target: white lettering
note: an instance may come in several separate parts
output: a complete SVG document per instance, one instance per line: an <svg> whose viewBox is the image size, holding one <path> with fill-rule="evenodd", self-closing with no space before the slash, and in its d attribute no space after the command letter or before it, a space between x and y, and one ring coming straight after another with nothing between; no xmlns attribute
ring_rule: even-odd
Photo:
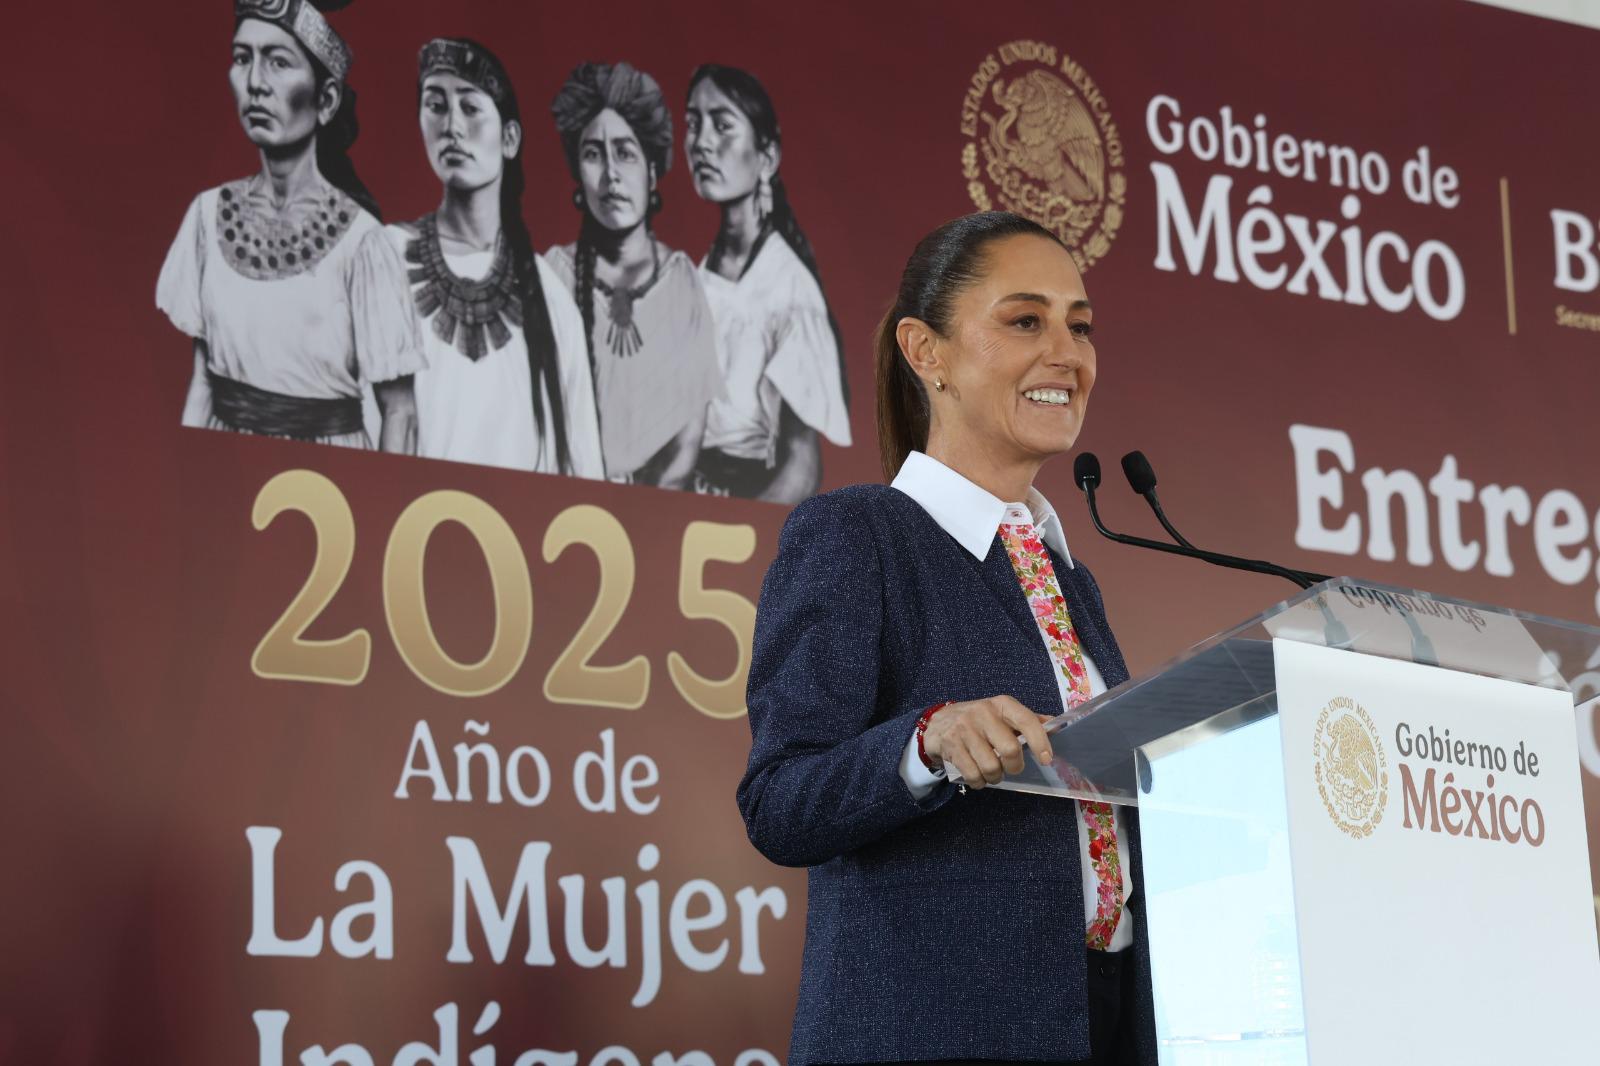
<svg viewBox="0 0 1600 1066"><path fill-rule="evenodd" d="M1351 513L1337 529L1330 529L1322 524L1322 504L1338 509L1344 504L1343 482L1339 470L1349 474L1355 471L1353 445L1349 436L1341 431L1303 425L1291 425L1289 435L1294 450L1298 522L1295 535L1296 546L1306 549L1352 555L1358 553L1361 537L1361 524L1358 516ZM1320 458L1322 453L1331 454L1338 464L1337 468L1321 469Z"/></svg>
<svg viewBox="0 0 1600 1066"><path fill-rule="evenodd" d="M1413 565L1426 566L1432 564L1427 501L1422 484L1415 474L1404 470L1386 472L1379 468L1371 468L1362 475L1362 483L1368 494L1368 513L1369 535L1367 553L1370 558L1380 561L1392 561L1397 557L1391 533L1391 501L1396 494L1401 498L1405 515L1407 535L1407 561Z"/></svg>
<svg viewBox="0 0 1600 1066"><path fill-rule="evenodd" d="M1581 501L1571 492L1558 488L1547 493L1539 502L1533 520L1534 547L1541 564L1550 577L1563 584L1572 585L1582 581L1589 571L1592 553L1586 545L1573 556L1561 550L1587 540L1589 533L1589 520Z"/></svg>
<svg viewBox="0 0 1600 1066"><path fill-rule="evenodd" d="M1588 218L1575 212L1552 208L1550 215L1554 233L1556 270L1554 283L1557 288L1586 294L1600 287L1600 263L1590 245L1596 241L1596 229ZM1572 269L1575 264L1581 266L1581 273L1575 274Z"/></svg>
<svg viewBox="0 0 1600 1066"><path fill-rule="evenodd" d="M246 829L252 860L252 931L247 946L247 954L255 956L314 957L322 951L323 921L320 916L314 919L307 933L295 940L285 940L277 934L275 920L275 849L283 834L277 827L253 826Z"/></svg>
<svg viewBox="0 0 1600 1066"><path fill-rule="evenodd" d="M1471 482L1459 477L1457 473L1457 461L1453 455L1445 455L1438 472L1428 483L1429 490L1438 502L1440 547L1446 563L1457 571L1470 571L1477 563L1482 547L1475 541L1464 541L1462 537L1460 504L1473 500L1474 488Z"/></svg>
<svg viewBox="0 0 1600 1066"><path fill-rule="evenodd" d="M499 964L507 957L512 933L525 902L529 913L529 941L524 960L527 965L553 966L555 962L549 943L545 872L551 846L548 842L531 842L524 844L504 909L498 906L477 846L469 837L446 837L446 844L452 856L453 880L452 935L446 958L451 963L468 963L473 961L467 935L466 905L469 892L492 959Z"/></svg>
<svg viewBox="0 0 1600 1066"><path fill-rule="evenodd" d="M1217 261L1213 276L1219 281L1236 282L1240 279L1233 260L1228 194L1233 184L1232 178L1214 174L1209 181L1197 224L1191 217L1175 171L1166 163L1152 162L1151 167L1157 186L1158 248L1154 264L1156 269L1174 272L1177 268L1171 249L1172 231L1175 227L1187 267L1191 275L1199 275L1209 245L1215 244Z"/></svg>

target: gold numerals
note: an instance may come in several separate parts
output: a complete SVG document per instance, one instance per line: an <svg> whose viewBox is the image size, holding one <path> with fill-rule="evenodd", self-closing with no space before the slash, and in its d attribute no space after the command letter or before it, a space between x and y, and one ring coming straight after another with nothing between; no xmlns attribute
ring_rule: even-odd
<svg viewBox="0 0 1600 1066"><path fill-rule="evenodd" d="M420 680L443 693L463 697L483 696L507 685L520 672L534 636L533 588L526 558L513 529L491 505L467 493L442 489L417 498L395 520L383 558L382 584L385 616L392 640L403 661ZM354 685L365 679L371 660L371 635L364 627L332 640L310 640L303 635L333 599L348 574L355 551L355 520L347 499L331 479L309 470L291 470L271 478L258 494L252 516L256 530L264 530L287 510L307 516L316 536L316 552L302 588L259 642L252 659L252 671L265 678ZM600 651L628 610L636 579L635 553L627 529L608 510L580 503L558 513L544 533L542 559L552 565L576 545L588 549L600 565L593 607L545 677L543 692L551 702L628 709L643 707L649 695L653 664L642 653L614 666L596 663ZM712 718L734 718L745 714L744 689L750 665L755 606L735 591L706 586L707 562L746 563L754 556L757 535L750 525L692 521L683 532L677 604L684 620L718 622L731 633L738 655L732 673L720 679L702 676L681 651L669 650L666 664L674 687L691 706ZM447 521L460 524L475 541L487 565L494 602L494 632L488 649L477 662L458 662L440 644L430 619L423 567L432 534Z"/></svg>

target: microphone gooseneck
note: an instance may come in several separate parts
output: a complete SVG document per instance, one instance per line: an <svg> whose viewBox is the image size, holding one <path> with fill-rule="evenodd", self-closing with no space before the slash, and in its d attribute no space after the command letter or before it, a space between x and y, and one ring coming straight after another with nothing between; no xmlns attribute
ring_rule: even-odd
<svg viewBox="0 0 1600 1066"><path fill-rule="evenodd" d="M1098 510L1095 492L1101 481L1101 470L1098 458L1092 453L1079 453L1074 465L1074 477L1080 489L1084 492L1091 520L1097 532L1114 542L1199 559L1213 565L1284 578L1304 589L1328 578L1323 575L1289 569L1263 560L1248 559L1216 553L1197 548L1182 538L1166 519L1155 501L1151 501L1163 525L1178 543L1174 544L1115 532L1105 525ZM1136 489L1148 479L1147 501L1154 495L1154 473L1141 453L1135 452L1124 459L1124 471Z"/></svg>
<svg viewBox="0 0 1600 1066"><path fill-rule="evenodd" d="M1199 550L1178 531L1168 519L1159 501L1156 489L1156 477L1152 467L1142 451L1135 450L1125 455L1120 463L1131 488L1146 500L1162 526L1175 542L1192 550Z"/></svg>
<svg viewBox="0 0 1600 1066"><path fill-rule="evenodd" d="M1095 493L1100 481L1100 465L1097 457L1092 453L1080 453L1075 462L1074 472L1079 488L1084 492L1092 524L1101 535L1115 542L1179 555L1192 556L1195 552L1180 546L1119 533L1109 529L1104 523L1099 513Z"/></svg>

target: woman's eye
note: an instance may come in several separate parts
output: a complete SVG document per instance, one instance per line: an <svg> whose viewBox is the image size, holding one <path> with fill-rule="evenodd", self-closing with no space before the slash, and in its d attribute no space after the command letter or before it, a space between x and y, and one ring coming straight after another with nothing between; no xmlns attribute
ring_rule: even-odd
<svg viewBox="0 0 1600 1066"><path fill-rule="evenodd" d="M1013 324L1024 329L1036 329L1040 322L1038 315L1023 315L1016 319Z"/></svg>
<svg viewBox="0 0 1600 1066"><path fill-rule="evenodd" d="M1072 324L1071 329L1075 336L1081 339L1087 339L1095 332L1095 328L1092 323L1086 322L1078 322Z"/></svg>
<svg viewBox="0 0 1600 1066"><path fill-rule="evenodd" d="M480 109L475 104L469 103L462 103L462 112L467 115L477 115Z"/></svg>
<svg viewBox="0 0 1600 1066"><path fill-rule="evenodd" d="M716 129L719 134L727 135L733 128L732 123L726 120L721 120L716 123Z"/></svg>
<svg viewBox="0 0 1600 1066"><path fill-rule="evenodd" d="M622 146L617 151L618 159L631 161L635 156L632 148L628 146Z"/></svg>

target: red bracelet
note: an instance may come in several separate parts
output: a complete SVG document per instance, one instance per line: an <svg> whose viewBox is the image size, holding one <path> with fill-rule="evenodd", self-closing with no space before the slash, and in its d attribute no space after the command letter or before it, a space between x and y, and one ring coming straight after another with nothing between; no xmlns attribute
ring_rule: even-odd
<svg viewBox="0 0 1600 1066"><path fill-rule="evenodd" d="M922 713L917 722L915 729L917 752L924 766L932 772L940 772L942 764L936 765L927 753L925 746L925 735L928 725L932 718L937 712L950 705L951 701L945 701L931 706Z"/></svg>

